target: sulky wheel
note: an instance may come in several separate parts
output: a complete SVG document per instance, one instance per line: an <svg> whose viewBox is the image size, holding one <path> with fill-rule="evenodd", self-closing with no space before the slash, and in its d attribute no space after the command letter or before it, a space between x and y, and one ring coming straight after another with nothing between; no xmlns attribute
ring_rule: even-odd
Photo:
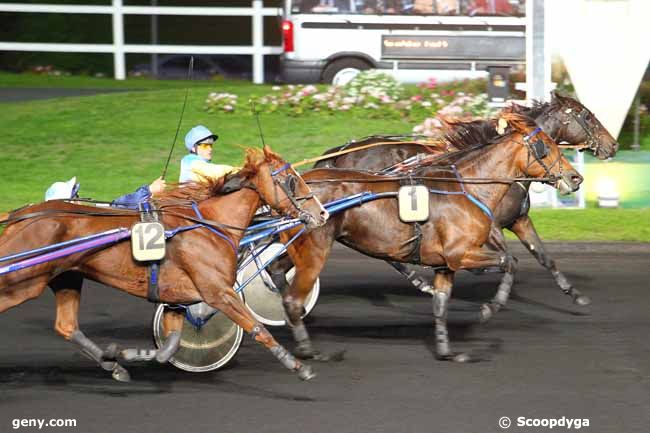
<svg viewBox="0 0 650 433"><path fill-rule="evenodd" d="M270 276L264 270L262 273L255 278L244 288L246 305L248 306L255 318L266 325L273 326L281 326L285 324L285 315L282 303L282 297L278 290L273 287ZM317 279L310 293L305 300L305 313L303 317L309 314L314 307L318 299L320 288L319 279ZM238 272L238 280L241 284L257 271L257 266L255 262L252 262ZM264 251L260 255L260 263L265 263L275 255L282 248L281 244L277 243L271 245ZM291 283L295 274L295 268L291 268L286 275L287 282Z"/></svg>
<svg viewBox="0 0 650 433"><path fill-rule="evenodd" d="M211 317L204 315L206 321L199 326L185 318L181 335L180 348L170 360L171 364L182 370L193 372L204 372L214 370L225 366L236 354L242 342L243 334L242 328L237 325L217 310ZM161 347L164 342L162 324L162 319L165 305L159 304L156 309L153 320L153 335L156 346ZM216 311L204 303L191 307L193 311L205 312Z"/></svg>

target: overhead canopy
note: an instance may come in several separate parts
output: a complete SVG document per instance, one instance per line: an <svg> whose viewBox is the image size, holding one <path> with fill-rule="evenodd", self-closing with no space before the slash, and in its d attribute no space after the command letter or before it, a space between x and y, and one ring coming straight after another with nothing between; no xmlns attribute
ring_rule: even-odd
<svg viewBox="0 0 650 433"><path fill-rule="evenodd" d="M578 97L584 105L594 112L613 136L617 137L634 98L641 80L650 60L650 27L646 24L650 13L650 0L565 0L561 2L546 2L549 23L551 50L562 57L567 68Z"/></svg>

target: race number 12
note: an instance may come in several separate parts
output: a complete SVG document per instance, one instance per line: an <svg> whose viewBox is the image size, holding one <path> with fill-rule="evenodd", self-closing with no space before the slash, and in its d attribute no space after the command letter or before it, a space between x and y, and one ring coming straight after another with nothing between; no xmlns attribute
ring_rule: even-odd
<svg viewBox="0 0 650 433"><path fill-rule="evenodd" d="M159 222L144 222L135 224L132 228L131 233L131 238L132 254L135 260L140 261L150 261L161 260L165 255L165 246L164 227Z"/></svg>

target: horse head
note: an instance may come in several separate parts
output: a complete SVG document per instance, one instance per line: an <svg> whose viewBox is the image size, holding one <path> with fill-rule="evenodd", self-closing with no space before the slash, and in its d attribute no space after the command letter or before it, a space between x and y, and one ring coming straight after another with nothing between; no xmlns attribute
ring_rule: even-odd
<svg viewBox="0 0 650 433"><path fill-rule="evenodd" d="M563 194L568 194L577 190L584 179L564 156L557 143L538 127L526 116L513 113L503 113L499 121L503 120L507 123L510 130L523 136L521 141L515 139L520 145L513 156L518 169L527 176L542 178L556 188Z"/></svg>
<svg viewBox="0 0 650 433"><path fill-rule="evenodd" d="M590 152L599 159L605 159L613 157L618 149L618 143L596 117L593 113L578 101L570 97L561 95L553 91L551 103L536 103L530 108L514 105L508 110L533 117L540 127L557 142L564 142L574 146L584 146L584 149Z"/></svg>
<svg viewBox="0 0 650 433"><path fill-rule="evenodd" d="M248 148L246 162L240 174L248 178L249 183L258 193L263 201L276 211L299 219L305 223L309 230L323 225L329 217L328 213L297 171L287 162L265 145L263 151Z"/></svg>

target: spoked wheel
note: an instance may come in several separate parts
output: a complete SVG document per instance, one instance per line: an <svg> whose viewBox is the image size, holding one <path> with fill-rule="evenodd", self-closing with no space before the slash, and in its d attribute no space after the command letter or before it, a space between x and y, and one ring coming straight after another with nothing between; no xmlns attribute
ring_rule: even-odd
<svg viewBox="0 0 650 433"><path fill-rule="evenodd" d="M233 322L224 314L217 312L202 325L198 327L185 318L181 334L180 348L170 360L171 364L182 370L193 372L206 372L223 367L235 356L241 345L243 336L243 329ZM162 320L165 305L159 304L156 309L153 320L153 335L156 346L160 348L164 342ZM211 308L203 304L203 308Z"/></svg>
<svg viewBox="0 0 650 433"><path fill-rule="evenodd" d="M244 288L246 304L251 311L255 318L265 325L274 326L281 326L286 324L284 309L282 303L282 296L279 292L273 285L270 277L266 271L263 271ZM305 313L303 317L309 314L317 302L320 290L320 286L319 279L317 279L310 293L305 300ZM264 251L260 254L259 259L260 263L264 263L272 258L283 247L279 242L271 245ZM257 267L254 261L238 272L238 280L241 284L257 271ZM286 275L287 282L291 283L295 275L295 268L291 268Z"/></svg>

